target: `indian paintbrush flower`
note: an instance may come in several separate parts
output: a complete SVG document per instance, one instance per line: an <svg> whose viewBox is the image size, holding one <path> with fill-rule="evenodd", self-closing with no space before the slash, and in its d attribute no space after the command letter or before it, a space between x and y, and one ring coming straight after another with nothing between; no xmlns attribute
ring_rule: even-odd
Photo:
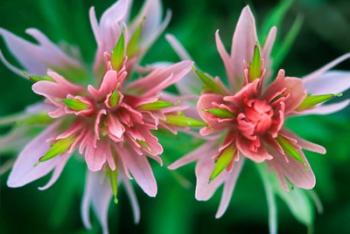
<svg viewBox="0 0 350 234"><path fill-rule="evenodd" d="M131 74L137 71L136 66L145 52L168 24L170 13L162 23L162 12L159 0L147 0L138 16L130 24L128 20L131 4L130 0L120 0L104 12L98 23L93 6L90 11L90 21L98 46L94 66L94 80L89 80L82 62L68 55L52 43L49 39L36 29L30 29L26 31L37 40L38 44L31 43L16 36L4 29L0 29L0 33L9 49L26 71L21 70L11 65L1 53L1 60L9 69L33 82L32 90L45 98L43 102L34 106L28 111L14 118L3 119L2 124L9 124L23 120L30 127L34 120L46 128L26 145L15 162L7 183L11 187L20 187L53 172L50 182L39 189L47 189L58 179L70 157L76 152L83 156L88 168L85 191L82 207L82 215L85 226L90 228L89 209L92 204L102 226L104 234L108 232L107 217L108 206L113 194L117 203L118 183L123 183L131 200L136 223L140 217L137 201L129 180L134 179L147 195L154 197L157 192L157 185L147 157L149 157L162 164L161 156L163 149L153 132L161 128L167 129L175 133L180 129L185 130L190 127L203 127L203 122L183 115L187 107L175 98L165 93L164 89L180 80L191 70L192 61L184 61L164 67L152 69L146 75L139 75L137 79L131 81ZM20 139L20 134L15 134L16 138Z"/></svg>
<svg viewBox="0 0 350 234"><path fill-rule="evenodd" d="M202 137L212 136L205 143L192 152L170 165L169 169L175 169L195 161L197 182L195 195L197 200L207 200L211 198L216 190L223 184L224 188L220 205L216 214L217 218L221 217L227 208L244 161L248 159L256 163L266 163L270 169L274 171L282 186L285 190L289 190L289 184L305 189L312 189L315 185L315 176L302 150L307 150L323 154L327 153L325 148L305 140L290 132L284 125L286 119L294 116L312 114L328 114L341 110L349 104L349 100L333 104L323 104L350 87L349 73L343 72L327 72L333 67L350 56L346 54L317 71L303 78L289 77L283 69L279 70L276 78L272 81L271 61L270 54L275 40L277 29L272 27L263 45L259 43L256 31L255 20L248 5L242 11L233 35L231 53L227 53L217 31L215 36L217 48L225 67L230 88L226 88L219 78L213 77L197 68L193 69L204 89L197 103L197 110L201 118L207 125L200 130ZM171 35L168 39L178 53L186 54Z"/></svg>

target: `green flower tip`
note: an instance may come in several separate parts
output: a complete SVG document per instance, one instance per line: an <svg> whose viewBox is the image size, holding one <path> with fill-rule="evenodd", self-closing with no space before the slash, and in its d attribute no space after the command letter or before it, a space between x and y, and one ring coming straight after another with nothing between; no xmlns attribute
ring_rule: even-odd
<svg viewBox="0 0 350 234"><path fill-rule="evenodd" d="M226 109L218 108L212 108L210 109L206 109L205 111L215 116L215 117L224 118L230 118L234 117L234 113L233 113L230 111Z"/></svg>
<svg viewBox="0 0 350 234"><path fill-rule="evenodd" d="M298 106L296 110L299 111L301 111L313 108L319 104L323 103L335 97L341 97L342 95L342 93L338 93L340 94L331 94L313 95L309 95L305 97L302 103Z"/></svg>
<svg viewBox="0 0 350 234"><path fill-rule="evenodd" d="M56 141L52 144L50 148L39 160L39 162L44 162L49 160L66 152L70 147L73 143L75 139L73 136L68 137L63 139L60 139Z"/></svg>
<svg viewBox="0 0 350 234"><path fill-rule="evenodd" d="M118 191L118 171L117 169L113 170L109 168L107 168L106 174L109 179L113 196L114 196L114 203L117 204L118 202L118 197L117 199Z"/></svg>
<svg viewBox="0 0 350 234"><path fill-rule="evenodd" d="M282 148L286 155L287 155L294 158L295 159L300 162L303 162L303 158L301 154L289 141L289 140L284 137L280 135L276 138L276 139L279 144Z"/></svg>
<svg viewBox="0 0 350 234"><path fill-rule="evenodd" d="M119 103L120 99L120 95L118 91L116 89L109 98L109 104L112 108L116 107Z"/></svg>
<svg viewBox="0 0 350 234"><path fill-rule="evenodd" d="M27 76L29 80L35 83L35 82L42 81L54 81L50 76L46 75L42 76L38 75L29 75Z"/></svg>
<svg viewBox="0 0 350 234"><path fill-rule="evenodd" d="M140 50L140 39L142 35L143 25L144 27L144 20L145 22L144 18L139 25L138 25L130 39L127 48L127 55L128 57L132 57L137 54Z"/></svg>
<svg viewBox="0 0 350 234"><path fill-rule="evenodd" d="M172 125L180 127L203 127L207 125L202 121L183 115L167 115L166 118L165 122L170 125Z"/></svg>
<svg viewBox="0 0 350 234"><path fill-rule="evenodd" d="M249 81L251 82L259 78L261 78L260 77L262 73L262 60L259 46L257 45L255 45L254 50L253 57L251 62L249 66Z"/></svg>
<svg viewBox="0 0 350 234"><path fill-rule="evenodd" d="M115 46L112 51L111 62L113 69L118 71L121 67L123 63L125 52L125 38L124 33L121 33L121 34Z"/></svg>
<svg viewBox="0 0 350 234"><path fill-rule="evenodd" d="M158 101L157 101L150 103L143 104L138 107L138 109L146 111L154 111L159 110L173 106L173 103L165 101L160 100Z"/></svg>
<svg viewBox="0 0 350 234"><path fill-rule="evenodd" d="M81 111L89 109L89 105L86 103L76 98L65 98L64 100L63 98L63 102L70 110L77 111Z"/></svg>
<svg viewBox="0 0 350 234"><path fill-rule="evenodd" d="M219 155L215 163L215 165L213 170L210 176L210 180L213 180L225 170L233 160L236 153L236 148L229 146Z"/></svg>
<svg viewBox="0 0 350 234"><path fill-rule="evenodd" d="M194 66L193 65L193 70L194 72L203 84L205 90L211 92L219 94L225 94L225 92L223 88L219 86L212 76L208 75L210 74L205 73Z"/></svg>
<svg viewBox="0 0 350 234"><path fill-rule="evenodd" d="M17 124L22 125L44 125L52 123L53 120L47 113L43 112L42 113L38 113L34 115L32 115L28 117L17 121Z"/></svg>

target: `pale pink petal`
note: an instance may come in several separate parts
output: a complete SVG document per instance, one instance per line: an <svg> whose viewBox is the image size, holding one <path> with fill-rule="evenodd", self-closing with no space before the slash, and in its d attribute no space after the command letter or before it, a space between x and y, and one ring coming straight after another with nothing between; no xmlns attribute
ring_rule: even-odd
<svg viewBox="0 0 350 234"><path fill-rule="evenodd" d="M46 175L56 168L63 159L59 156L51 160L45 162L39 163L39 159L48 151L50 147L50 143L47 142L47 139L53 138L57 135L56 130L60 122L56 122L50 126L30 142L26 145L18 157L9 176L7 183L8 187L20 187L25 185Z"/></svg>
<svg viewBox="0 0 350 234"><path fill-rule="evenodd" d="M56 168L55 168L53 173L52 176L47 184L43 186L39 187L39 190L45 190L49 188L57 181L61 174L67 162L70 157L69 153L61 156L62 157L61 161L57 164Z"/></svg>
<svg viewBox="0 0 350 234"><path fill-rule="evenodd" d="M350 99L336 103L332 104L327 104L318 106L312 109L306 110L299 113L297 114L300 115L326 115L334 113L339 111L347 107L350 103Z"/></svg>
<svg viewBox="0 0 350 234"><path fill-rule="evenodd" d="M297 144L301 146L304 149L321 154L326 154L326 149L322 146L306 140L302 138L301 138L293 133L290 132L284 129L284 130L281 131L281 135L282 134L290 138L296 139L297 140Z"/></svg>
<svg viewBox="0 0 350 234"><path fill-rule="evenodd" d="M151 168L146 156L137 154L130 149L126 149L126 148L122 146L118 146L117 148L117 152L118 152L121 159L126 165L127 169L129 170L133 177L136 181L138 185L142 188L145 193L151 197L155 197L155 196L157 192L157 185Z"/></svg>
<svg viewBox="0 0 350 234"><path fill-rule="evenodd" d="M241 158L239 161L234 163L230 173L228 174L225 182L224 183L224 188L222 196L218 210L215 216L216 218L220 218L225 212L228 207L239 175L243 164L244 162L244 158Z"/></svg>
<svg viewBox="0 0 350 234"><path fill-rule="evenodd" d="M193 151L182 157L167 167L171 170L174 170L178 168L188 164L201 158L202 157L207 157L211 150L212 152L213 150L213 142L212 142L208 141L210 142L205 143Z"/></svg>
<svg viewBox="0 0 350 234"><path fill-rule="evenodd" d="M215 36L217 49L225 67L227 76L228 76L228 80L229 80L232 87L231 86L231 90L236 90L239 88L237 87L233 87L237 85L237 84L235 81L236 77L235 76L233 64L230 56L227 52L223 44L219 34L219 30L217 30ZM243 73L241 75L243 78Z"/></svg>
<svg viewBox="0 0 350 234"><path fill-rule="evenodd" d="M160 68L155 70L145 77L137 80L133 82L131 82L127 88L127 90L133 90L137 91L139 95L148 96L153 96L158 94L164 89L173 84L177 82L190 72L193 63L190 61L184 61L177 63L167 67L168 68Z"/></svg>
<svg viewBox="0 0 350 234"><path fill-rule="evenodd" d="M118 80L117 73L117 72L113 70L108 70L110 71L107 71L102 80L102 82L99 88L100 89L97 89L90 85L88 86L88 90L89 92L94 98L99 99L102 97L106 97L108 93L110 93L114 91L117 85Z"/></svg>
<svg viewBox="0 0 350 234"><path fill-rule="evenodd" d="M296 109L301 103L304 99L306 95L306 91L303 84L302 79L290 77L283 77L284 72L280 71L278 76L276 80L269 86L264 95L264 99L270 100L277 93L283 91L284 95L286 96L285 105L285 112L286 114L290 113Z"/></svg>
<svg viewBox="0 0 350 234"><path fill-rule="evenodd" d="M82 203L81 212L82 217L85 228L91 229L91 224L89 212L91 206L92 206L101 225L102 226L103 234L108 234L108 210L112 194L111 188L109 182L102 173L98 172L99 173L88 172L87 175L84 194Z"/></svg>
<svg viewBox="0 0 350 234"><path fill-rule="evenodd" d="M198 95L201 93L202 89L202 84L193 72L190 72L187 76L175 84L181 95ZM167 33L166 38L167 40L180 58L183 60L192 60L189 54L186 50L177 39L172 35Z"/></svg>
<svg viewBox="0 0 350 234"><path fill-rule="evenodd" d="M350 58L350 53L347 53L343 55L334 60L329 63L325 65L319 69L311 73L306 76L303 77L303 81L306 82L310 82L311 80L318 79L321 75L337 65L346 60Z"/></svg>
<svg viewBox="0 0 350 234"><path fill-rule="evenodd" d="M90 171L94 172L99 171L100 171L106 162L107 160L107 154L106 147L102 142L98 141L97 143L97 147L96 148L94 147L92 142L88 145L86 150L84 154L85 158L85 160Z"/></svg>
<svg viewBox="0 0 350 234"><path fill-rule="evenodd" d="M303 155L303 163L298 161L292 157L288 157L288 162L286 161L284 156L277 151L269 147L269 151L275 156L272 160L267 161L268 165L275 171L282 185L285 185L286 179L296 186L300 188L307 189L311 189L315 186L316 180L313 172L307 160L304 156L302 151L298 151ZM287 186L282 186L285 188Z"/></svg>
<svg viewBox="0 0 350 234"><path fill-rule="evenodd" d="M340 71L330 71L323 74L319 75L317 79L303 79L303 82L308 94L318 95L321 94L338 94L343 92L349 89L350 87L350 72Z"/></svg>
<svg viewBox="0 0 350 234"><path fill-rule="evenodd" d="M238 90L243 83L243 76L244 64L250 62L253 56L254 48L258 41L257 37L255 21L254 17L248 5L242 11L240 16L233 36L231 50L231 59L233 67L233 80L232 77L229 81L234 90Z"/></svg>
<svg viewBox="0 0 350 234"><path fill-rule="evenodd" d="M177 39L174 35L170 34L168 34L166 35L166 39L170 44L171 46L179 57L183 60L192 60L191 56L189 54L183 46Z"/></svg>
<svg viewBox="0 0 350 234"><path fill-rule="evenodd" d="M28 29L26 32L34 38L38 43L37 45L33 43L25 40L15 35L4 29L0 28L0 34L4 39L7 46L11 52L26 70L31 73L43 75L45 74L48 68L59 68L68 66L69 67L80 67L80 63L71 58L67 55L50 41L49 42L48 38L39 31L35 29Z"/></svg>
<svg viewBox="0 0 350 234"><path fill-rule="evenodd" d="M228 171L223 171L219 176L212 181L210 181L210 176L214 168L214 159L211 157L214 155L209 155L209 151L206 156L205 154L202 159L197 162L195 170L196 178L196 185L195 198L200 201L206 201L210 199L213 195L219 186L224 182L228 175Z"/></svg>
<svg viewBox="0 0 350 234"><path fill-rule="evenodd" d="M162 12L162 8L160 0L146 0L140 12L136 18L132 25L132 28L136 28L143 20L144 22L142 36L142 40L144 41L148 41L151 36L157 31L161 23Z"/></svg>
<svg viewBox="0 0 350 234"><path fill-rule="evenodd" d="M133 188L128 179L128 178L123 175L121 175L121 179L124 185L129 199L132 207L134 218L134 222L139 224L141 216L140 212L140 208L138 203L136 195Z"/></svg>
<svg viewBox="0 0 350 234"><path fill-rule="evenodd" d="M264 76L268 78L264 81L267 82L271 77L271 62L272 64L271 57L271 53L276 37L277 32L277 28L275 26L271 28L267 37L264 44L262 51L262 56L264 63L264 65L267 70L266 76Z"/></svg>

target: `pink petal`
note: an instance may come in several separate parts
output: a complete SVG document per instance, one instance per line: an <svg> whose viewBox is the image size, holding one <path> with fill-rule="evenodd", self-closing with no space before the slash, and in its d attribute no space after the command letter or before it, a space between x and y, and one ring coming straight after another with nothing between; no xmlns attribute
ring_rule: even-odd
<svg viewBox="0 0 350 234"><path fill-rule="evenodd" d="M167 167L171 170L174 170L178 168L188 164L201 158L202 157L206 157L212 153L209 152L213 151L213 142L208 141L208 142L195 149L195 150L182 157Z"/></svg>
<svg viewBox="0 0 350 234"><path fill-rule="evenodd" d="M187 76L175 84L177 88L182 95L199 95L202 90L202 84L193 72L190 72ZM191 60L190 56L186 50L177 39L172 35L167 33L166 38L168 42L169 42L171 46L177 54L182 60Z"/></svg>
<svg viewBox="0 0 350 234"><path fill-rule="evenodd" d="M108 234L108 209L112 194L111 188L109 182L102 173L96 173L88 172L87 175L84 194L82 203L81 212L82 217L85 228L91 229L91 224L89 212L90 206L92 206L101 225L102 225L103 233Z"/></svg>
<svg viewBox="0 0 350 234"><path fill-rule="evenodd" d="M235 79L236 79L233 66L230 55L227 52L223 44L219 34L219 30L217 30L215 36L216 43L217 49L225 67L228 78L232 87L236 85ZM232 90L234 89L238 89L238 86L237 88L233 88ZM242 74L241 76L243 76Z"/></svg>
<svg viewBox="0 0 350 234"><path fill-rule="evenodd" d="M262 56L264 63L265 68L267 68L267 72L266 77L271 77L271 57L271 53L276 37L277 32L277 28L275 26L271 28L267 37L264 44L262 51ZM267 82L267 79L264 81Z"/></svg>
<svg viewBox="0 0 350 234"><path fill-rule="evenodd" d="M161 3L160 0L146 0L140 12L133 23L132 26L133 29L137 27L144 20L143 33L142 37L144 41L148 41L151 36L157 31L161 23L162 11Z"/></svg>
<svg viewBox="0 0 350 234"><path fill-rule="evenodd" d="M350 103L350 99L346 100L345 100L338 103L321 105L309 110L306 110L302 112L298 113L298 115L326 115L334 113L339 111L347 107Z"/></svg>
<svg viewBox="0 0 350 234"><path fill-rule="evenodd" d="M309 94L317 95L322 94L338 94L343 92L349 89L350 87L350 72L340 71L330 71L325 73L318 76L317 78L313 79L303 79L304 85L306 89Z"/></svg>
<svg viewBox="0 0 350 234"><path fill-rule="evenodd" d="M270 85L264 95L264 96L267 100L271 100L272 97L277 93L282 91L283 89L286 95L285 106L285 112L286 114L290 113L296 109L301 103L305 97L306 95L306 91L303 84L302 79L290 77L283 77L285 73L280 71L278 76L276 80Z"/></svg>
<svg viewBox="0 0 350 234"><path fill-rule="evenodd" d="M103 142L99 141L97 143L97 147L95 148L93 143L91 142L87 147L84 154L85 158L85 160L90 171L94 172L99 171L102 169L107 160L107 146Z"/></svg>
<svg viewBox="0 0 350 234"><path fill-rule="evenodd" d="M34 38L38 43L37 45L33 43L25 40L15 35L4 29L0 28L0 34L4 39L7 46L11 52L28 72L36 74L44 75L48 68L75 67L80 67L79 62L71 58L55 45L43 34L39 31L35 29L27 29L26 32Z"/></svg>
<svg viewBox="0 0 350 234"><path fill-rule="evenodd" d="M323 74L332 68L344 61L350 58L350 53L347 53L343 55L334 60L329 63L325 65L319 69L313 72L308 75L303 77L303 81L305 82L309 82L312 80L317 79Z"/></svg>
<svg viewBox="0 0 350 234"><path fill-rule="evenodd" d="M61 174L67 162L70 157L69 153L61 156L62 158L62 159L58 164L54 170L53 174L48 183L44 186L39 187L39 190L45 190L49 188L57 181Z"/></svg>
<svg viewBox="0 0 350 234"><path fill-rule="evenodd" d="M141 216L140 212L140 208L138 203L136 195L133 188L128 179L123 175L121 175L121 179L124 185L128 196L131 203L132 208L134 216L134 222L139 224Z"/></svg>
<svg viewBox="0 0 350 234"><path fill-rule="evenodd" d="M212 181L209 179L212 172L214 168L214 161L212 157L214 155L209 155L209 151L202 159L197 162L195 170L196 178L197 180L196 185L195 198L200 201L205 201L209 200L217 189L226 179L228 175L227 171L222 172L219 176Z"/></svg>
<svg viewBox="0 0 350 234"><path fill-rule="evenodd" d="M145 155L137 155L132 149L128 149L123 146L118 146L117 151L121 159L125 164L127 168L135 179L138 184L142 189L145 193L151 197L155 197L155 196L157 192L157 185L154 177L153 172Z"/></svg>
<svg viewBox="0 0 350 234"><path fill-rule="evenodd" d="M243 158L239 160L239 161L234 163L230 173L227 176L226 180L224 183L224 188L222 196L218 210L215 216L217 219L221 217L225 212L228 207L239 175L244 162Z"/></svg>
<svg viewBox="0 0 350 234"><path fill-rule="evenodd" d="M117 77L117 72L113 70L108 70L110 71L107 71L102 80L102 82L99 88L100 89L95 89L93 86L89 85L88 88L89 93L97 100L103 97L104 97L108 96L106 95L114 91L117 85L118 80Z"/></svg>
<svg viewBox="0 0 350 234"><path fill-rule="evenodd" d="M307 160L304 156L302 151L299 152L303 155L303 162L298 161L292 157L288 157L288 162L286 161L284 156L277 151L269 147L269 151L275 156L272 160L267 161L268 165L275 171L282 185L286 185L286 179L296 186L300 188L308 189L312 189L315 185L316 181L314 174Z"/></svg>
<svg viewBox="0 0 350 234"><path fill-rule="evenodd" d="M216 94L205 93L200 96L200 97L197 103L197 111L202 119L208 123L209 127L214 128L214 129L222 127L223 124L219 123L218 119L220 118L216 117L206 111L208 109L217 107L216 106L216 104L221 104L225 101L223 101L223 96Z"/></svg>
<svg viewBox="0 0 350 234"><path fill-rule="evenodd" d="M301 138L294 134L284 129L281 133L286 136L290 138L296 139L297 140L297 144L301 146L304 149L321 154L326 154L326 149L322 146L306 140L302 138Z"/></svg>
<svg viewBox="0 0 350 234"><path fill-rule="evenodd" d="M57 135L56 130L60 122L56 122L50 126L30 142L26 145L18 157L8 178L7 185L14 188L23 186L44 176L49 173L59 165L62 159L61 157L57 157L51 160L44 162L39 163L39 159L48 151L50 147L50 143L47 142L47 139L53 138Z"/></svg>
<svg viewBox="0 0 350 234"><path fill-rule="evenodd" d="M233 77L230 78L229 81L234 90L238 90L243 83L243 78L244 62L249 63L253 55L255 45L256 45L258 40L257 37L255 21L254 17L248 5L242 11L240 16L233 36L231 50L231 59L233 67Z"/></svg>
<svg viewBox="0 0 350 234"><path fill-rule="evenodd" d="M155 70L145 77L137 80L129 84L128 88L126 89L137 90L139 95L142 95L146 97L153 96L159 94L163 90L169 86L177 82L190 72L193 63L190 61L183 61L164 68L155 69Z"/></svg>

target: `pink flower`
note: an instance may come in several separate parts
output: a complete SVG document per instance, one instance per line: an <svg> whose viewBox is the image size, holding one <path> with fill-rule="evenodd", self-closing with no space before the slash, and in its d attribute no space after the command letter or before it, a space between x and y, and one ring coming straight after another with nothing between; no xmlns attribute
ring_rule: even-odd
<svg viewBox="0 0 350 234"><path fill-rule="evenodd" d="M218 51L225 66L230 88L226 88L218 78L214 78L196 69L197 76L203 81L205 90L201 95L197 104L197 110L200 116L208 125L200 130L202 136L214 136L214 140L209 140L197 149L170 165L169 169L175 169L192 162L196 161L195 173L197 178L196 193L196 200L206 200L210 199L218 187L223 184L224 188L220 205L216 215L217 219L223 215L228 206L240 171L245 160L249 159L257 163L266 163L275 173L284 189L288 190L288 181L299 188L312 189L315 185L315 177L304 154L303 149L323 154L327 153L323 147L305 140L288 131L284 126L285 120L292 116L311 114L328 114L342 109L349 104L349 99L335 104L324 105L322 103L337 95L350 87L350 77L348 72L326 72L340 62L350 57L350 54L346 54L317 71L303 78L290 77L286 76L285 71L281 69L274 81L269 82L271 74L270 67L270 54L276 35L276 27L271 28L264 45L260 47L256 32L255 20L249 8L245 6L238 21L232 41L232 49L230 55L226 51L217 31L216 36L216 42Z"/></svg>
<svg viewBox="0 0 350 234"><path fill-rule="evenodd" d="M21 187L52 172L50 181L39 189L46 189L55 183L71 156L77 151L84 159L88 168L86 185L82 208L82 215L85 226L90 228L89 207L93 207L103 228L103 233L108 233L107 212L113 194L116 201L118 184L123 183L131 200L136 223L140 217L137 201L129 180L134 179L147 195L154 197L157 192L157 185L147 157L149 157L162 164L161 156L163 149L153 132L161 128L167 129L174 133L192 126L203 126L202 122L183 115L187 107L181 103L181 99L163 92L166 88L183 78L192 69L192 62L185 61L159 68L152 69L144 75L139 75L136 80L131 80L131 73L137 71L138 62L146 51L168 24L170 15L162 22L162 12L159 0L147 0L136 19L129 24L128 19L131 0L120 0L104 12L98 23L93 7L90 11L90 18L93 30L98 46L94 68L94 80L88 80L88 74L81 62L63 52L38 31L33 29L26 31L37 40L38 44L28 42L1 28L0 33L9 49L24 68L26 73L12 65L0 54L0 58L7 67L17 74L34 82L32 88L34 92L44 97L44 102L35 105L16 117L0 120L0 124L11 124L19 120L30 123L32 127L37 124L47 127L26 145L17 158L7 182L9 187ZM21 133L11 134L12 138L20 139Z"/></svg>

